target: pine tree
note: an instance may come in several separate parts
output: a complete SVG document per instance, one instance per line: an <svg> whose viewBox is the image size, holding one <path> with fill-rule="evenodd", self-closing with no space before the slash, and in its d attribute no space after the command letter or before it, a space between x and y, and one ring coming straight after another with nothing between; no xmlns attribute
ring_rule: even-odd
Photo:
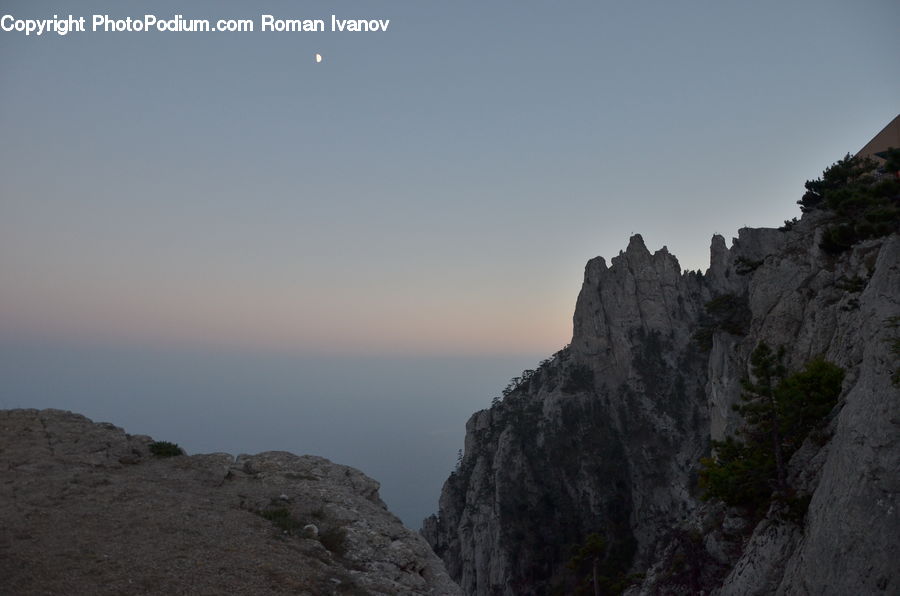
<svg viewBox="0 0 900 596"><path fill-rule="evenodd" d="M836 403L841 392L844 370L820 357L808 362L801 371L788 375L783 363L784 349L773 350L761 342L750 356L751 376L743 381L742 403L734 407L744 417L744 424L738 432L740 438L728 437L723 441L711 441L715 456L701 459L700 483L705 499L719 499L730 505L760 509L767 506L773 495L787 498L792 492L787 483L787 463L813 429L822 425Z"/></svg>
<svg viewBox="0 0 900 596"><path fill-rule="evenodd" d="M775 489L783 493L786 489L786 468L782 445L782 419L778 388L787 372L783 364L784 350L783 346L775 353L765 342L761 342L750 356L752 379L747 378L742 381L744 392L741 397L744 403L735 407L747 423L742 433L747 437L747 442L751 444L761 444L768 440L771 446L775 467Z"/></svg>

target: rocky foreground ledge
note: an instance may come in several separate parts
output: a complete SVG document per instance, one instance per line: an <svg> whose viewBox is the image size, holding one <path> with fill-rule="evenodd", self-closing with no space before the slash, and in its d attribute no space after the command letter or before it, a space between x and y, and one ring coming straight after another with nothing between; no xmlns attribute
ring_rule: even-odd
<svg viewBox="0 0 900 596"><path fill-rule="evenodd" d="M403 526L378 497L378 483L356 470L318 457L272 452L234 457L223 453L162 458L151 454L151 437L129 434L109 423L95 423L81 415L58 410L21 410L0 410L0 592L14 594L422 594L452 595L461 593L423 539Z"/></svg>

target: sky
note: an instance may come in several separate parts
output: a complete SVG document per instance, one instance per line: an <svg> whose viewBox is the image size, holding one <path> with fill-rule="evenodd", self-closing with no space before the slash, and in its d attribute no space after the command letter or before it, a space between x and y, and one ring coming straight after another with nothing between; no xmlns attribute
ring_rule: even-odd
<svg viewBox="0 0 900 596"><path fill-rule="evenodd" d="M349 440L345 432L304 442L277 439L283 448L304 449L414 485L436 506L438 481L452 464L465 417L499 391L507 379L567 343L584 265L593 256L613 257L639 232L652 251L667 246L685 269L706 269L711 235L735 236L742 226L776 226L797 214L803 182L846 153L857 151L900 111L900 6L894 1L631 2L422 0L65 2L0 0L0 14L29 19L100 14L217 19L303 18L390 19L387 32L85 33L31 35L0 30L0 293L1 407L69 407L125 426L133 432L195 433L181 442L214 451L266 448L266 422L279 428L309 407L330 420L357 420L348 426L360 430L375 407L392 419ZM372 462L371 445L400 442L436 454L415 470L400 470L395 452ZM154 390L166 408L182 408L179 421L149 414ZM380 478L388 505L407 499L400 483ZM426 506L421 495L400 514L409 525ZM240 420L257 420L254 439L238 440ZM266 404L257 418L248 414L240 400ZM214 425L203 419L211 407L220 413ZM338 401L352 406L320 412Z"/></svg>

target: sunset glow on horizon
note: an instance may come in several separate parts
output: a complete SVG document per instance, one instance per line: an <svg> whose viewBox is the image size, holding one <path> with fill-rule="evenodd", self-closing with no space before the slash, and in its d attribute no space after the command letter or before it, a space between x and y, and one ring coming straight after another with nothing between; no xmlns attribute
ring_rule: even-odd
<svg viewBox="0 0 900 596"><path fill-rule="evenodd" d="M37 301L24 294L18 297L5 293L3 332L10 336L106 343L127 343L164 346L169 345L334 354L485 354L550 353L567 344L571 336L571 315L554 318L547 316L548 306L532 299L518 301L510 294L505 302L476 303L472 296L445 295L441 301L425 301L417 308L375 288L355 295L368 297L362 302L350 295L263 295L258 287L225 295L195 291L166 293L164 286L159 292L128 296L109 291L92 295L70 291L64 296ZM208 295L222 295L218 301L207 302ZM559 304L555 311L566 312Z"/></svg>
<svg viewBox="0 0 900 596"><path fill-rule="evenodd" d="M803 182L846 151L853 151L895 114L892 52L847 53L794 26L810 14L796 6L773 20L762 9L709 7L684 21L681 8L660 5L650 18L636 7L584 6L578 21L563 11L516 9L516 18L532 26L496 28L507 9L479 7L475 21L454 7L384 3L371 16L391 23L382 33L77 33L29 37L12 31L0 36L2 82L0 166L0 329L21 337L342 353L551 353L567 342L584 264L593 256L613 257L639 232L652 252L666 245L686 269L706 269L711 234L733 237L740 226L774 226L795 215ZM822 17L859 44L887 21L835 6ZM219 1L185 17L247 17L245 3ZM816 83L797 87L792 80L819 81L844 65L853 65L840 89L828 88L828 103ZM31 2L11 2L5 8L18 19L43 16ZM862 110L855 88L882 86ZM552 52L532 38L532 29L553 37ZM329 56L328 68L317 67L300 56ZM371 3L346 2L345 11L376 10ZM179 14L179 2L163 3L154 9ZM90 9L104 15L111 4L97 0ZM62 16L73 7L55 3Z"/></svg>
<svg viewBox="0 0 900 596"><path fill-rule="evenodd" d="M270 0L3 1L0 25L0 408L60 408L210 452L277 449L325 456L379 478L385 500L409 524L433 511L441 483L456 460L468 417L569 342L586 262L600 255L609 263L640 233L651 253L666 246L684 271L707 270L713 234L732 239L741 227L776 227L798 215L805 182L848 152L856 152L900 111L900 3L893 1L701 2L335 0L329 3Z"/></svg>

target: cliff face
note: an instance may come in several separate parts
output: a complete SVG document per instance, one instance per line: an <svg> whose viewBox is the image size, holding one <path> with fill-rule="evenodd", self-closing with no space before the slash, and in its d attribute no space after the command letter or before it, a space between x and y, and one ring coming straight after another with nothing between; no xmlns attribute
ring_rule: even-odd
<svg viewBox="0 0 900 596"><path fill-rule="evenodd" d="M443 487L438 515L427 519L422 532L467 594L520 594L569 593L578 587L578 553L595 533L605 543L599 571L609 589L645 593L847 593L894 592L900 588L898 502L900 487L900 396L890 377L898 364L888 339L899 333L887 321L900 313L900 240L896 235L863 242L838 257L821 252L818 214L809 214L789 230L741 229L730 250L719 235L713 238L707 274L681 273L677 260L664 249L651 255L638 235L608 267L602 257L589 261L576 307L572 344L526 376L503 401L473 415L468 423L464 459ZM806 514L789 521L773 509L761 518L700 500L697 479L700 458L709 453L709 441L733 434L742 422L731 406L739 401L751 351L761 342L786 347L786 366L793 371L820 355L846 370L840 401L817 441L807 440L789 462L791 486L812 496Z"/></svg>
<svg viewBox="0 0 900 596"><path fill-rule="evenodd" d="M83 416L56 410L0 410L0 592L19 595L36 594L459 594L459 590L420 536L406 529L378 498L378 484L357 470L317 457L278 452L245 455L214 454L157 458L150 453L150 437L130 435L108 423L95 424Z"/></svg>

